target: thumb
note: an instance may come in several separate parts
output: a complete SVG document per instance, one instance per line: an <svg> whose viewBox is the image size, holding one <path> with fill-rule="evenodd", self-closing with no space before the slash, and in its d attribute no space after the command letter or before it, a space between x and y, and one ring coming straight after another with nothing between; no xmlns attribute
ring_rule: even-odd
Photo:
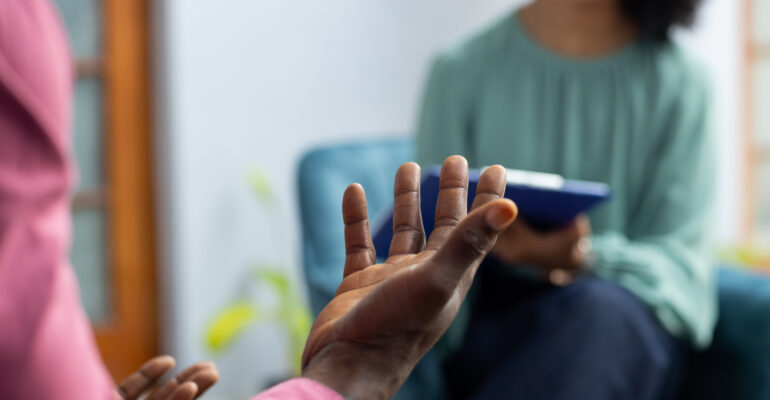
<svg viewBox="0 0 770 400"><path fill-rule="evenodd" d="M435 265L440 269L442 274L446 274L450 277L459 280L467 269L476 266L491 249L500 233L506 229L515 219L518 213L515 203L508 199L500 199L486 204L467 215L454 229L447 240L434 256Z"/></svg>

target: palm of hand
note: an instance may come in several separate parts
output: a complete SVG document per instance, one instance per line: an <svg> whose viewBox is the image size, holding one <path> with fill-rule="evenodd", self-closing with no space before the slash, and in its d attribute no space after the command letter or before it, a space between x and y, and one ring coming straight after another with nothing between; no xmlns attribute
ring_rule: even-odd
<svg viewBox="0 0 770 400"><path fill-rule="evenodd" d="M307 343L303 365L307 363L324 347L334 342L346 342L366 348L378 349L386 344L408 354L410 358L423 356L419 349L426 346L413 346L415 336L438 337L446 330L456 314L460 304L461 296L454 296L454 292L465 294L468 288L459 286L452 292L447 292L428 277L435 251L426 250L418 254L389 257L385 263L373 265L345 277L336 295L319 316ZM436 303L415 309L410 293L420 293L421 300ZM418 312L412 313L403 313L406 308Z"/></svg>
<svg viewBox="0 0 770 400"><path fill-rule="evenodd" d="M384 263L373 265L376 259L369 230L365 195L360 185L352 185L346 190L343 200L343 218L345 223L346 259L343 280L334 298L318 316L310 333L303 357L303 369L318 359L325 358L324 352L335 347L334 355L349 353L356 359L371 359L379 363L379 368L394 372L397 380L403 381L416 363L435 343L451 324L469 288L480 261L493 244L498 232L488 227L482 215L467 223L462 235L451 235L467 212L467 162L461 157L451 157L443 164L434 231L426 243L419 206L419 167L412 163L405 164L397 171L394 194L394 235L388 259ZM480 179L473 209L501 197L505 186L505 170L497 166L487 169ZM508 224L516 215L512 203L505 206Z"/></svg>

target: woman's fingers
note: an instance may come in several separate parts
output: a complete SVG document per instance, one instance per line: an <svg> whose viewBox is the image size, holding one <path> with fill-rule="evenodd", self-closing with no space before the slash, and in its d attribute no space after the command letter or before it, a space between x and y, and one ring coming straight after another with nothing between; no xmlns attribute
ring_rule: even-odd
<svg viewBox="0 0 770 400"><path fill-rule="evenodd" d="M585 214L581 214L576 217L576 224L578 225L578 229L580 233L581 238L590 236L592 232L589 218Z"/></svg>
<svg viewBox="0 0 770 400"><path fill-rule="evenodd" d="M529 262L538 265L548 271L555 269L573 270L581 268L585 261L585 251L590 245L590 224L587 217L581 215L568 225L559 229L543 233L538 233L531 230L533 238L527 248Z"/></svg>
<svg viewBox="0 0 770 400"><path fill-rule="evenodd" d="M154 382L169 370L174 367L175 363L174 359L169 356L165 355L152 358L140 367L138 371L134 373L119 384L116 390L120 398L125 399L136 399L148 389L151 387Z"/></svg>
<svg viewBox="0 0 770 400"><path fill-rule="evenodd" d="M401 165L396 174L394 189L393 216L393 238L390 245L389 256L395 256L405 254L412 254L421 251L425 243L425 237L420 208L420 167L415 163L411 162Z"/></svg>
<svg viewBox="0 0 770 400"><path fill-rule="evenodd" d="M433 230L425 249L437 250L443 245L454 228L467 215L468 164L464 157L455 155L448 158L444 161L441 170L438 196Z"/></svg>
<svg viewBox="0 0 770 400"><path fill-rule="evenodd" d="M363 187L358 184L351 184L346 190L343 196L342 210L344 226L346 257L343 274L343 278L351 274L367 267L375 263L376 259L375 251L373 245L369 226L367 206L365 193Z"/></svg>
<svg viewBox="0 0 770 400"><path fill-rule="evenodd" d="M506 172L505 168L499 165L495 165L488 168L484 171L479 179L476 190L476 194L472 205L471 210L474 210L479 207L490 202L498 199L504 196L506 185Z"/></svg>

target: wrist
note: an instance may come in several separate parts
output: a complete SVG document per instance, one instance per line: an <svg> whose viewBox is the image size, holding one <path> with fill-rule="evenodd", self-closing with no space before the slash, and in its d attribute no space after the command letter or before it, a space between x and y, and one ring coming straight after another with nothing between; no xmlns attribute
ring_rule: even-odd
<svg viewBox="0 0 770 400"><path fill-rule="evenodd" d="M360 346L346 343L332 343L318 353L303 370L302 376L320 383L334 390L347 399L390 399L406 377L400 377L399 369L388 366L381 357L373 356Z"/></svg>

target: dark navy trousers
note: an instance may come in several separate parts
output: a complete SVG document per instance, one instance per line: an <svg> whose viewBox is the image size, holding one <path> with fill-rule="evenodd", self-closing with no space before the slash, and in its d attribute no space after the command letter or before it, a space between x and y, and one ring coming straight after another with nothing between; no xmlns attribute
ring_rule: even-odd
<svg viewBox="0 0 770 400"><path fill-rule="evenodd" d="M445 362L444 375L450 399L524 399L659 400L675 398L684 378L688 354L687 346L670 335L656 319L648 307L632 294L618 285L592 277L585 277L568 286L560 287L544 282L514 277L491 259L486 260L477 277L471 317L462 348Z"/></svg>

